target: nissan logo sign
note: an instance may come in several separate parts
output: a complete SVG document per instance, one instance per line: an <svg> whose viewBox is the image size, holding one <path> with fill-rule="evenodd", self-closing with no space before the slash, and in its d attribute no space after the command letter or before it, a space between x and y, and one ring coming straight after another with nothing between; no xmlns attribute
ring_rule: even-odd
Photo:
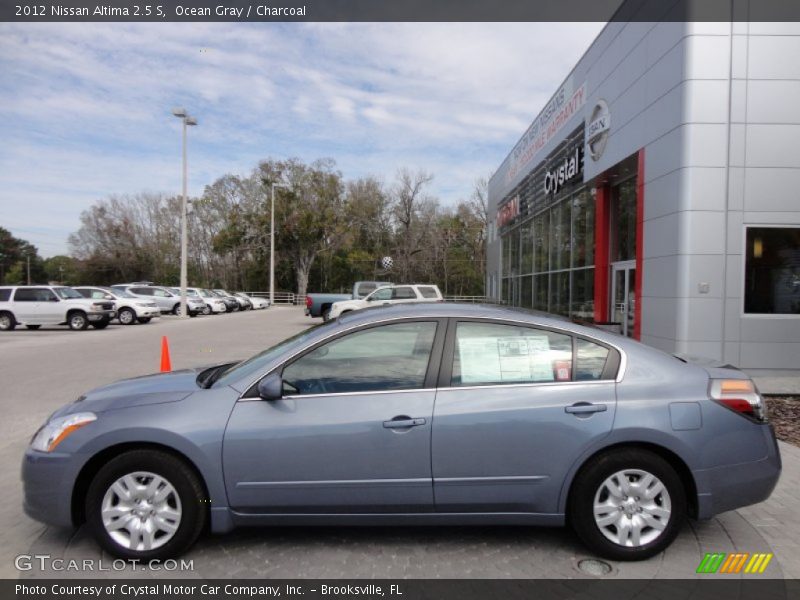
<svg viewBox="0 0 800 600"><path fill-rule="evenodd" d="M611 122L609 109L607 103L603 100L599 100L592 111L586 134L587 145L592 159L596 161L602 156L608 139Z"/></svg>

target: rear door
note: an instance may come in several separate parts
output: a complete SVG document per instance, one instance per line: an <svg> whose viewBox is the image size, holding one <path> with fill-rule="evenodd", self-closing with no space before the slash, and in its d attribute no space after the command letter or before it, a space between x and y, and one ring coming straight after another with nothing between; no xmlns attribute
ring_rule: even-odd
<svg viewBox="0 0 800 600"><path fill-rule="evenodd" d="M435 504L437 512L501 512L556 513L561 486L569 468L590 443L610 433L616 406L614 377L619 360L619 353L612 348L562 332L499 321L452 320L449 327L435 407L432 447Z"/></svg>

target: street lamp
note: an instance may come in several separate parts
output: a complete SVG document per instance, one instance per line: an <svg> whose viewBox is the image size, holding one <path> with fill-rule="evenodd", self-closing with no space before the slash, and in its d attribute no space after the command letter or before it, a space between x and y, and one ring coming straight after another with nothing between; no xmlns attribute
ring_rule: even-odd
<svg viewBox="0 0 800 600"><path fill-rule="evenodd" d="M274 182L271 185L271 200L270 223L270 264L269 287L270 306L274 306L274 224L275 187L286 188L290 186L284 183Z"/></svg>
<svg viewBox="0 0 800 600"><path fill-rule="evenodd" d="M182 148L183 158L181 224L181 253L180 276L180 289L181 293L180 308L180 318L184 319L188 317L187 306L187 248L188 244L187 221L187 207L188 203L187 190L187 126L197 126L197 120L193 117L189 116L187 112L184 108L174 108L172 112L174 116L179 117L182 121Z"/></svg>

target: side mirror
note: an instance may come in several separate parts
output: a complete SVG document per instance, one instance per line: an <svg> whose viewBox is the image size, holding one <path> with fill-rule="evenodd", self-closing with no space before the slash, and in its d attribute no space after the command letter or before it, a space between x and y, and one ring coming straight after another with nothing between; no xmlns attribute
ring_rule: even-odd
<svg viewBox="0 0 800 600"><path fill-rule="evenodd" d="M273 373L262 379L259 383L257 388L260 398L267 401L272 401L281 399L283 395L283 382L281 377L278 373Z"/></svg>
<svg viewBox="0 0 800 600"><path fill-rule="evenodd" d="M59 299L56 297L51 297L50 300L52 302L59 302Z"/></svg>

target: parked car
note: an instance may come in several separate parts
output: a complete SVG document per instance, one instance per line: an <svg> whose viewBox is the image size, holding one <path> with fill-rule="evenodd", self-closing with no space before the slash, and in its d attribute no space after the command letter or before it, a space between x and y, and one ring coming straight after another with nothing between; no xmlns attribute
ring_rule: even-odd
<svg viewBox="0 0 800 600"><path fill-rule="evenodd" d="M186 288L187 300L187 308L192 316L192 313L196 314L205 314L207 307L205 302L194 288ZM166 288L177 296L180 301L181 295L181 288L173 287Z"/></svg>
<svg viewBox="0 0 800 600"><path fill-rule="evenodd" d="M164 287L157 286L130 284L120 284L112 286L112 289L125 291L137 297L155 302L158 306L161 313L179 315L180 313L180 295L175 293ZM189 304L187 311L191 317L197 316L201 309L199 306L193 307Z"/></svg>
<svg viewBox="0 0 800 600"><path fill-rule="evenodd" d="M390 286L392 282L364 281L359 281L354 284L352 294L307 293L305 302L306 304L305 312L306 316L315 317L322 317L324 322L330 318L330 309L335 302L354 299L360 299L365 297L379 287Z"/></svg>
<svg viewBox="0 0 800 600"><path fill-rule="evenodd" d="M227 307L224 300L209 290L201 288L188 288L197 294L203 301L205 305L202 313L206 315L223 313L227 312Z"/></svg>
<svg viewBox="0 0 800 600"><path fill-rule="evenodd" d="M155 302L143 300L124 291L101 286L78 286L73 288L84 297L96 300L113 300L118 321L124 325L131 325L137 322L142 323L149 323L151 319L160 317L161 313Z"/></svg>
<svg viewBox="0 0 800 600"><path fill-rule="evenodd" d="M328 318L333 319L345 313L370 307L403 303L418 302L443 302L443 297L437 285L429 284L415 284L411 285L395 285L379 288L364 298L335 302L331 307Z"/></svg>
<svg viewBox="0 0 800 600"><path fill-rule="evenodd" d="M85 330L90 324L97 329L104 329L116 315L113 302L105 300L100 301L87 299L69 287L40 285L42 286L0 286L0 331L12 330L19 324L33 330L39 329L42 325L67 325L74 330Z"/></svg>
<svg viewBox="0 0 800 600"><path fill-rule="evenodd" d="M667 548L688 516L700 519L767 499L782 471L778 446L757 389L747 375L737 369L691 364L622 336L519 309L430 302L354 312L294 336L243 362L134 378L98 388L56 411L34 436L23 460L24 508L32 518L59 526L75 526L84 521L102 547L117 557L144 560L172 557L190 548L208 521L212 532L226 532L239 525L444 524L564 525L568 521L592 552L614 560L645 559Z"/></svg>
<svg viewBox="0 0 800 600"><path fill-rule="evenodd" d="M269 307L269 300L265 298L258 296L253 296L246 294L242 292L237 292L235 295L249 301L253 309L265 309Z"/></svg>
<svg viewBox="0 0 800 600"><path fill-rule="evenodd" d="M240 308L239 302L234 298L220 293L215 290L207 290L212 294L213 294L224 302L226 306L226 312L234 312L239 310Z"/></svg>
<svg viewBox="0 0 800 600"><path fill-rule="evenodd" d="M247 305L243 300L238 298L224 289L215 289L212 290L225 299L233 300L233 303L228 303L229 311L236 312L234 311L245 310Z"/></svg>

